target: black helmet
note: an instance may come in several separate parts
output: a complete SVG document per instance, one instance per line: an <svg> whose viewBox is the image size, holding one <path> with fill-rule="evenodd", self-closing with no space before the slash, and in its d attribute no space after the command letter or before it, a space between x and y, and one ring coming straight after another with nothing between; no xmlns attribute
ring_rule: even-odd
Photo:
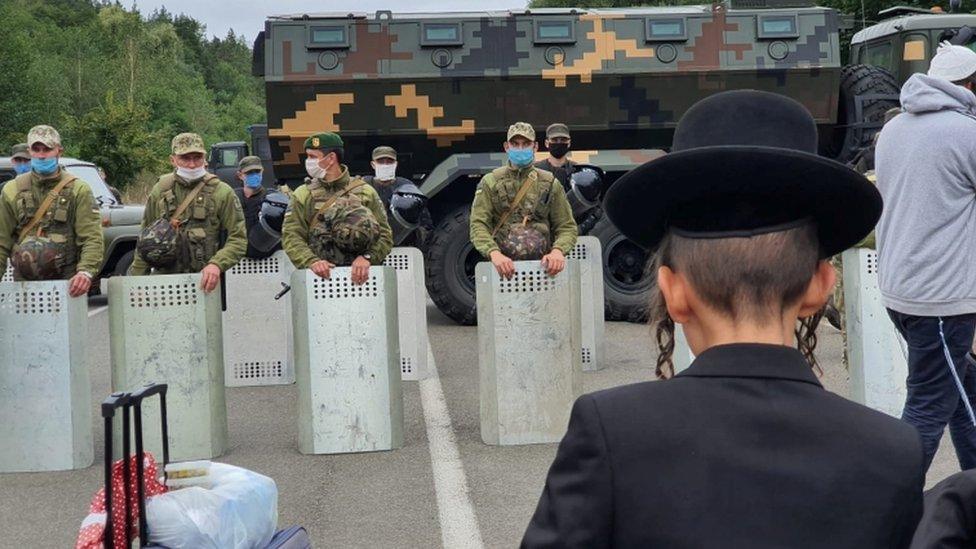
<svg viewBox="0 0 976 549"><path fill-rule="evenodd" d="M402 224L411 228L415 228L419 222L427 201L427 197L414 184L404 184L395 189L392 196L390 205L391 213L398 223Z"/></svg>
<svg viewBox="0 0 976 549"><path fill-rule="evenodd" d="M603 190L603 184L604 174L603 170L596 166L579 164L575 166L574 172L570 175L570 188L566 194L573 211L574 218L579 219L586 213L599 205L600 194Z"/></svg>
<svg viewBox="0 0 976 549"><path fill-rule="evenodd" d="M277 192L269 192L265 197L260 209L258 223L251 228L248 235L248 242L257 250L263 252L271 252L280 242L284 216L289 204L289 198L285 193Z"/></svg>

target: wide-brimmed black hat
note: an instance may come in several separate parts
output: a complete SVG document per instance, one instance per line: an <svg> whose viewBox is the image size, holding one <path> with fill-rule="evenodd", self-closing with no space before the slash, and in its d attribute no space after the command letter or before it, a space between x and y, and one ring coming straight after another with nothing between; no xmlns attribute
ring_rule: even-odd
<svg viewBox="0 0 976 549"><path fill-rule="evenodd" d="M837 254L862 240L873 228L882 213L882 199L876 188L863 176L840 163L817 155L818 131L812 116L801 104L782 95L751 90L722 92L698 102L681 118L675 133L671 153L635 168L616 181L605 197L605 209L610 219L624 235L647 249L655 248L670 227L681 230L682 234L712 238L746 236L767 232L808 218L817 224L823 258Z"/></svg>

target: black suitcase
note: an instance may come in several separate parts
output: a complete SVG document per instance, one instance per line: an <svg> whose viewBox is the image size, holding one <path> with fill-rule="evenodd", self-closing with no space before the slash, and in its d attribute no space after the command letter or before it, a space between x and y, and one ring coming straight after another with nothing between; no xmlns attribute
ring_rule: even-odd
<svg viewBox="0 0 976 549"><path fill-rule="evenodd" d="M112 496L111 492L113 455L113 420L117 409L122 409L122 443L124 492L131 486L130 447L130 410L134 426L136 455L142 455L143 449L141 405L144 399L156 395L160 397L160 411L163 454L161 468L165 479L165 467L169 462L166 402L167 384L150 384L135 393L114 393L103 402L101 408L105 431L105 491L106 517L104 549L115 549L112 520ZM277 532L266 549L311 549L311 543L305 529L301 527L292 527ZM139 525L140 547L147 549L155 548L164 549L161 545L149 545L144 493L144 467L142 459L136 459L136 488L139 511ZM124 502L126 531L130 533L132 521L129 506ZM127 535L125 548L131 549L131 541ZM123 497L128 500L128 494L124 493Z"/></svg>

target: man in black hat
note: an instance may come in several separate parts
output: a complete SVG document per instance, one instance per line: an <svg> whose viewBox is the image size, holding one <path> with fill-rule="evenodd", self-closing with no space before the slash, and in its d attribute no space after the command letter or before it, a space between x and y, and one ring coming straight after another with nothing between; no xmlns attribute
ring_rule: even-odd
<svg viewBox="0 0 976 549"><path fill-rule="evenodd" d="M792 99L764 92L733 90L700 101L685 114L675 133L672 153L633 170L616 182L605 199L606 212L622 233L645 248L656 249L658 292L654 315L662 351L658 364L659 376L671 377L674 323L680 323L695 359L689 368L667 381L633 384L579 397L534 515L523 538L523 547L599 547L906 548L922 510L922 451L918 435L909 425L824 390L812 369L815 323L836 279L827 258L858 242L872 229L881 212L880 194L864 177L838 163L817 156L817 126L808 112Z"/></svg>

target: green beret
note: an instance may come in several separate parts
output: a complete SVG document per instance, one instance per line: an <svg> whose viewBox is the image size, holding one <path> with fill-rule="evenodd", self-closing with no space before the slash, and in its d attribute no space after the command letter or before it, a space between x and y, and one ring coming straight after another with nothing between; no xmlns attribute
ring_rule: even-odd
<svg viewBox="0 0 976 549"><path fill-rule="evenodd" d="M340 148L344 147L343 141L338 134L330 132L323 132L321 133L313 134L304 141L304 149L323 149Z"/></svg>
<svg viewBox="0 0 976 549"><path fill-rule="evenodd" d="M263 170L263 164L260 157L251 155L253 156L247 156L241 159L238 165L238 170L242 172L246 172L250 170L259 169Z"/></svg>

